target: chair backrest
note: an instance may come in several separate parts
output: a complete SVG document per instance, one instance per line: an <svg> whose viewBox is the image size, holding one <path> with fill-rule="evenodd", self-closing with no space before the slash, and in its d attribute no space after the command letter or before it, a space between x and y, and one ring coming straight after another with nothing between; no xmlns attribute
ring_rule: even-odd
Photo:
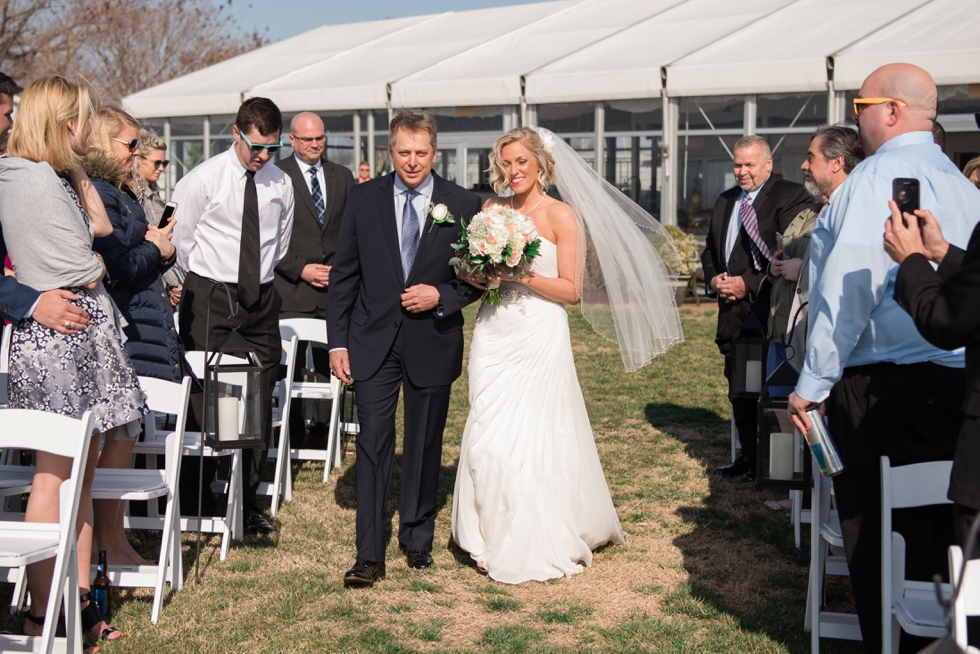
<svg viewBox="0 0 980 654"><path fill-rule="evenodd" d="M967 633L967 616L980 616L980 559L968 560L964 576L960 576L964 557L963 552L959 546L954 545L949 548L949 559L951 586L955 587L962 585L957 599L954 605L951 623L952 634L958 644L965 650L968 644Z"/></svg>
<svg viewBox="0 0 980 654"><path fill-rule="evenodd" d="M289 399L292 382L297 364L296 357L298 346L298 337L295 334L288 339L281 339L281 345L282 351L280 363L286 366L286 376L278 385L279 392L278 397L282 429L288 429L291 403Z"/></svg>
<svg viewBox="0 0 980 654"><path fill-rule="evenodd" d="M170 382L156 378L140 376L139 381L140 385L147 397L147 405L152 412L176 416L176 432L183 438L188 409L192 380L190 376L184 377L181 383ZM150 425L146 424L148 440L151 434Z"/></svg>
<svg viewBox="0 0 980 654"><path fill-rule="evenodd" d="M294 334L299 340L327 344L327 340L326 321L321 319L301 318L281 319L279 323L280 331L280 335L283 340L290 339Z"/></svg>

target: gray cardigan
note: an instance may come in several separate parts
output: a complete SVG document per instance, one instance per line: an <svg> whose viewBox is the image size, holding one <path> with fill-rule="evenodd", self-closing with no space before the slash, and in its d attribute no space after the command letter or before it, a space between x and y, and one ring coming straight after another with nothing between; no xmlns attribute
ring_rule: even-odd
<svg viewBox="0 0 980 654"><path fill-rule="evenodd" d="M92 251L93 234L91 225L87 225L78 207L53 169L45 162L35 163L22 158L4 157L0 159L0 222L13 267L19 281L39 291L82 286L100 277L103 267Z"/></svg>

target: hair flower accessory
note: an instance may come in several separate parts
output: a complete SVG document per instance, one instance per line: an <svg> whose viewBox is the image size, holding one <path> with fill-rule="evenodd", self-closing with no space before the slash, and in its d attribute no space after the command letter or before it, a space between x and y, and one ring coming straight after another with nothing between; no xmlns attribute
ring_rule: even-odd
<svg viewBox="0 0 980 654"><path fill-rule="evenodd" d="M430 233L436 224L455 224L455 220L445 204L436 204L434 205L430 203L427 208L427 213L432 219L432 223L429 230Z"/></svg>

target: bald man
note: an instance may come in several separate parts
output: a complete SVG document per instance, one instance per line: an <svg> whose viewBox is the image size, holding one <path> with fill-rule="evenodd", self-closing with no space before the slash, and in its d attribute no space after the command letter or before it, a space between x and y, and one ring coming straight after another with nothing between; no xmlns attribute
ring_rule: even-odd
<svg viewBox="0 0 980 654"><path fill-rule="evenodd" d="M348 190L355 182L349 169L327 160L325 156L325 131L323 121L314 113L305 112L295 115L290 124L289 140L295 154L277 164L291 178L295 199L293 232L287 253L275 269L275 285L282 299L280 318L309 318L324 319L329 286L329 275L334 256L343 212L347 199ZM329 401L316 401L313 415L309 416L311 441L307 445L325 443L329 418ZM303 447L307 432L300 399L295 401L291 411L290 438L292 447ZM329 357L325 348L313 346L313 355L318 381L329 381ZM299 363L307 360L307 343L301 340L297 354ZM304 366L297 366L297 375L301 374Z"/></svg>
<svg viewBox="0 0 980 654"><path fill-rule="evenodd" d="M865 80L853 107L866 157L853 171L818 219L812 235L809 304L810 330L804 367L789 406L799 429L809 430L806 409L823 408L846 469L833 480L846 552L866 652L882 652L880 457L888 456L893 466L953 458L965 389L964 350L944 351L929 344L918 332L913 321L892 297L898 268L882 248L882 235L894 178L918 178L921 206L938 216L948 241L963 249L977 221L977 191L934 142L932 130L936 116L937 89L930 75L919 67L893 63L876 70ZM953 543L953 518L950 506L895 511L892 525L906 540L906 571L908 579L929 580L934 573L946 573L946 548ZM901 651L916 651L925 645L903 636Z"/></svg>

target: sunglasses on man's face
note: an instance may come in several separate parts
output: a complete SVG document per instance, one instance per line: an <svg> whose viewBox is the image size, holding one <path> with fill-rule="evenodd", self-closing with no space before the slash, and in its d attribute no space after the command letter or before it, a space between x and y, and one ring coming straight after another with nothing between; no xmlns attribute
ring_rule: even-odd
<svg viewBox="0 0 980 654"><path fill-rule="evenodd" d="M271 144L252 144L249 140L243 133L239 132L239 134L244 142L249 146L249 150L251 154L258 154L265 150L271 155L273 155L283 148L283 144L280 138L278 142Z"/></svg>
<svg viewBox="0 0 980 654"><path fill-rule="evenodd" d="M138 149L139 143L139 139L134 139L130 141L126 141L113 137L112 141L113 140L126 145L130 152L134 152Z"/></svg>
<svg viewBox="0 0 980 654"><path fill-rule="evenodd" d="M154 168L158 168L166 169L171 161L167 160L152 160L145 157L141 155L140 158L146 161L151 164Z"/></svg>

